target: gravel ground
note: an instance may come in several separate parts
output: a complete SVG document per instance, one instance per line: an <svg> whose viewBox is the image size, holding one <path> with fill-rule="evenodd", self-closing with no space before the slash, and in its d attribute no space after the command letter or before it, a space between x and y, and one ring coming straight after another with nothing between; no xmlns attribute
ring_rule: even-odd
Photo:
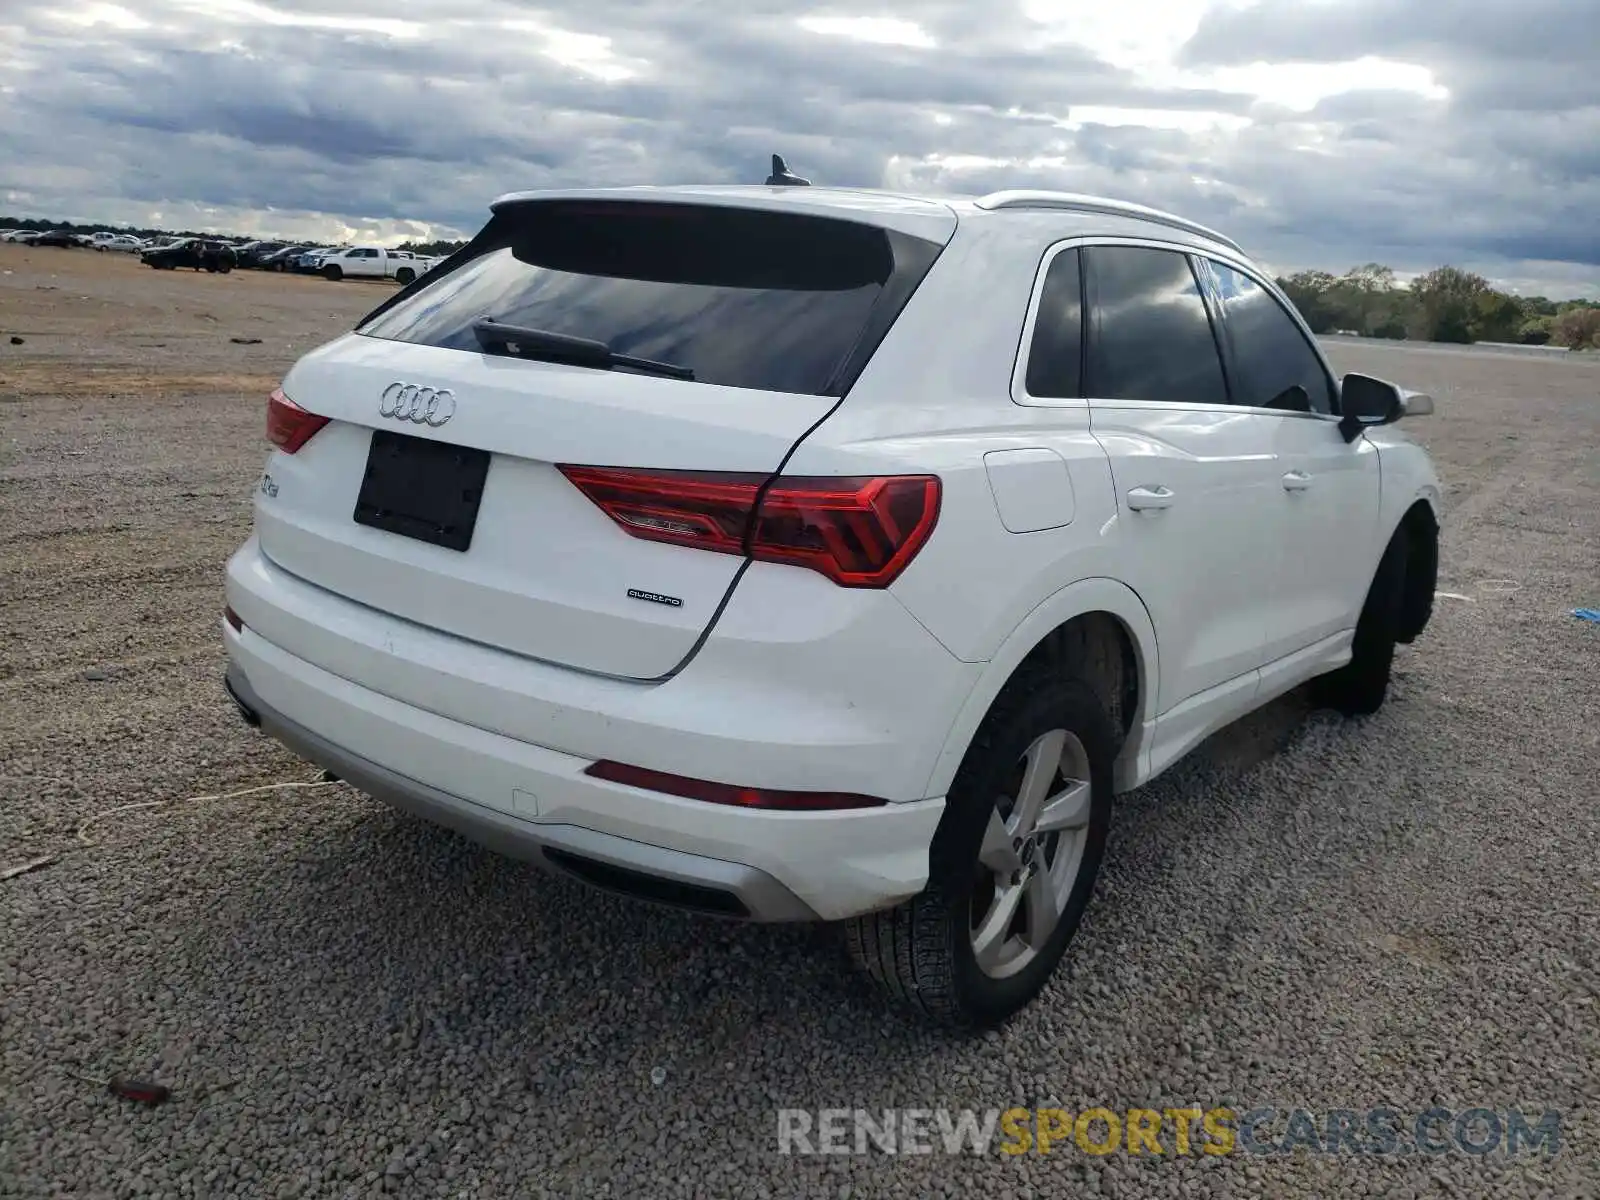
<svg viewBox="0 0 1600 1200"><path fill-rule="evenodd" d="M280 277L155 274L109 254L0 247L0 868L55 854L55 863L0 884L0 1194L23 1196L1055 1196L1600 1196L1599 630L1568 615L1600 604L1600 362L1339 344L1336 360L1434 391L1441 413L1419 427L1449 488L1441 590L1434 626L1400 657L1392 704L1369 722L1345 723L1290 697L1213 740L1157 782L1123 799L1098 898L1051 991L1002 1033L970 1039L933 1034L899 1021L855 978L829 930L725 926L599 897L399 816L340 785L116 813L77 835L85 819L116 807L310 777L308 768L238 723L219 688L221 563L247 530L249 492L263 455L262 394L297 354L352 323L383 288ZM1087 1155L779 1156L776 1109L1051 1106L1178 1107L1561 1109L1557 1156ZM148 1073L174 1088L169 1105L139 1109L77 1076Z"/></svg>

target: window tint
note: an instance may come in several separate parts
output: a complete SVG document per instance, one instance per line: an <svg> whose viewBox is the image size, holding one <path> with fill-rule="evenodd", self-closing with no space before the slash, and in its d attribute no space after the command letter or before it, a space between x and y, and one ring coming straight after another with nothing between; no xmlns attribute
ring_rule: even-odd
<svg viewBox="0 0 1600 1200"><path fill-rule="evenodd" d="M473 254L410 296L378 309L358 331L371 336L479 352L472 325L483 319L602 341L616 352L688 367L700 383L808 394L843 395L940 251L937 243L852 221L758 210L638 201L542 201L502 209L474 241Z"/></svg>
<svg viewBox="0 0 1600 1200"><path fill-rule="evenodd" d="M1078 249L1068 249L1056 255L1051 262L1042 289L1027 363L1026 392L1035 397L1077 397L1081 395L1082 308Z"/></svg>
<svg viewBox="0 0 1600 1200"><path fill-rule="evenodd" d="M1088 247L1084 252L1091 307L1090 340L1085 387L1088 396L1192 404L1227 404L1229 392L1206 307L1186 255L1147 247Z"/></svg>
<svg viewBox="0 0 1600 1200"><path fill-rule="evenodd" d="M1236 404L1300 411L1333 412L1331 381L1305 336L1273 296L1246 275L1219 262L1207 260L1222 300L1226 329L1238 378L1233 381ZM1305 400L1292 390L1297 386L1304 389Z"/></svg>

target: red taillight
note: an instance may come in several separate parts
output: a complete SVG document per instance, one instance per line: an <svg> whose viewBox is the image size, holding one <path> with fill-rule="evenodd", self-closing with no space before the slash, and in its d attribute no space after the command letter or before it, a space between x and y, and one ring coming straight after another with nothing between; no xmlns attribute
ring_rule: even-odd
<svg viewBox="0 0 1600 1200"><path fill-rule="evenodd" d="M752 788L699 780L603 760L591 764L584 773L592 777L641 789L717 804L747 808L786 811L813 811L875 807L886 805L884 799L851 793L795 791Z"/></svg>
<svg viewBox="0 0 1600 1200"><path fill-rule="evenodd" d="M294 454L315 434L329 423L330 418L307 411L289 399L279 387L268 396L267 433L271 443L288 454Z"/></svg>
<svg viewBox="0 0 1600 1200"><path fill-rule="evenodd" d="M938 477L928 475L832 478L780 477L762 494L766 476L749 474L664 471L562 465L562 473L632 536L815 569L842 586L880 588L888 586L906 567L929 537L937 521L941 491Z"/></svg>

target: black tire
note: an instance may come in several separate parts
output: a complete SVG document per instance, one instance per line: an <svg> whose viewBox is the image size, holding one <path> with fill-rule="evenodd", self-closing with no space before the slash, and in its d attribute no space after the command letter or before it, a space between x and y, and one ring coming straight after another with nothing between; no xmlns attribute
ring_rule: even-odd
<svg viewBox="0 0 1600 1200"><path fill-rule="evenodd" d="M329 264L321 267L321 273L326 280L336 282L342 279L343 273L341 268L335 264Z"/></svg>
<svg viewBox="0 0 1600 1200"><path fill-rule="evenodd" d="M1098 696L1086 683L1035 672L1012 681L991 710L965 756L947 796L947 807L930 847L928 883L924 891L898 907L857 918L845 927L851 956L897 1007L933 1024L969 1029L996 1026L1029 1003L1044 988L1077 928L1092 893L1110 826L1112 803L1112 767L1117 745L1115 728ZM1007 978L992 978L979 967L972 946L972 907L981 841L995 803L1028 747L1042 734L1063 727L1078 738L1088 758L1092 805L1080 868L1052 935L1028 965Z"/></svg>
<svg viewBox="0 0 1600 1200"><path fill-rule="evenodd" d="M415 272L410 268L402 267L396 271L395 278L397 283L403 286L409 285L415 278Z"/></svg>
<svg viewBox="0 0 1600 1200"><path fill-rule="evenodd" d="M1400 644L1412 644L1430 624L1438 578L1439 546L1437 524L1428 512L1421 520L1407 522L1407 555L1405 579L1405 595L1398 638Z"/></svg>
<svg viewBox="0 0 1600 1200"><path fill-rule="evenodd" d="M218 272L224 274L230 273L234 265L223 259L217 266Z"/></svg>
<svg viewBox="0 0 1600 1200"><path fill-rule="evenodd" d="M1396 645L1400 638L1405 605L1409 540L1404 526L1395 532L1383 554L1363 606L1354 636L1350 663L1314 681L1314 700L1349 717L1370 715L1377 712L1386 700Z"/></svg>

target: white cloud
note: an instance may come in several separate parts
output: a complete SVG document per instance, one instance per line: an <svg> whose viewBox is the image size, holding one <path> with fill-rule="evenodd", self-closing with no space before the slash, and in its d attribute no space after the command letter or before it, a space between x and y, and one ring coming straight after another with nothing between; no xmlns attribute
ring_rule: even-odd
<svg viewBox="0 0 1600 1200"><path fill-rule="evenodd" d="M0 190L5 210L98 219L232 222L240 231L394 238L413 228L472 230L495 194L565 184L760 180L774 150L815 182L969 192L1024 185L1103 193L1181 211L1233 234L1277 265L1338 267L1379 257L1406 272L1453 260L1506 279L1548 279L1580 292L1600 273L1600 25L1571 20L1562 0L1258 0L883 0L852 7L830 0L757 0L727 8L636 0L410 0L0 0Z"/></svg>
<svg viewBox="0 0 1600 1200"><path fill-rule="evenodd" d="M638 68L621 60L615 51L612 37L570 31L540 22L516 19L499 22L498 27L512 33L533 33L542 43L540 54L556 63L603 82L615 83L632 78L639 73Z"/></svg>
<svg viewBox="0 0 1600 1200"><path fill-rule="evenodd" d="M1432 71L1423 65L1367 57L1347 62L1278 64L1261 62L1203 72L1184 72L1182 77L1199 86L1212 86L1248 92L1267 102L1298 111L1309 111L1328 97L1359 91L1390 91L1409 92L1434 101L1448 100L1450 91L1436 80Z"/></svg>
<svg viewBox="0 0 1600 1200"><path fill-rule="evenodd" d="M899 46L930 50L938 43L915 21L892 17L807 15L799 18L797 23L804 29L823 36L843 38L868 44Z"/></svg>
<svg viewBox="0 0 1600 1200"><path fill-rule="evenodd" d="M246 25L259 25L282 28L373 34L393 38L420 38L427 29L422 22L379 15L321 15L283 10L254 0L172 0L174 10L205 22L223 22Z"/></svg>
<svg viewBox="0 0 1600 1200"><path fill-rule="evenodd" d="M1080 129L1087 125L1102 125L1110 127L1131 127L1199 132L1210 130L1238 130L1250 124L1250 119L1238 114L1181 109L1141 109L1110 106L1080 105L1070 107L1068 117L1059 124L1065 129Z"/></svg>
<svg viewBox="0 0 1600 1200"><path fill-rule="evenodd" d="M86 28L102 24L118 30L131 31L149 28L149 22L122 6L108 3L92 3L76 7L66 7L59 9L55 15L60 19L74 25Z"/></svg>

